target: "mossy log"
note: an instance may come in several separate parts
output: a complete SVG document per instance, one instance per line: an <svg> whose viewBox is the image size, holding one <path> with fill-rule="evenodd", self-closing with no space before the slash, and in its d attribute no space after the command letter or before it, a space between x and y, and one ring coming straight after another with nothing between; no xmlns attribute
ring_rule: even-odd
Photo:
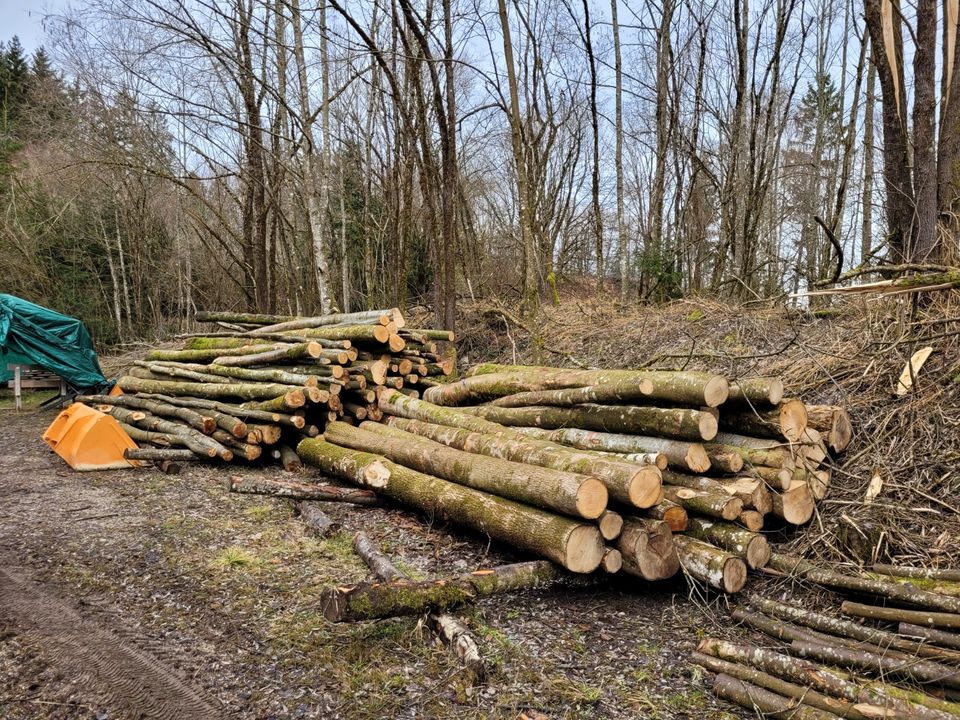
<svg viewBox="0 0 960 720"><path fill-rule="evenodd" d="M553 370L536 376L526 372L514 373L505 373L474 378L467 378L451 383L439 384L430 388L424 392L424 400L437 405L449 407L482 402L520 393L556 390L581 387L585 384L577 377Z"/></svg>
<svg viewBox="0 0 960 720"><path fill-rule="evenodd" d="M319 439L306 439L298 445L297 451L301 459L331 474L362 484L368 484L366 477L371 470L378 477L377 484L381 493L431 516L443 518L519 549L536 553L574 572L589 573L597 569L602 559L604 544L598 528L594 525L579 522L406 468L377 455L350 450Z"/></svg>
<svg viewBox="0 0 960 720"><path fill-rule="evenodd" d="M217 457L228 462L233 459L232 451L216 440L188 426L179 423L168 421L141 411L135 411L119 406L110 406L110 414L122 423L146 430L178 437L182 440L183 445L202 457Z"/></svg>
<svg viewBox="0 0 960 720"><path fill-rule="evenodd" d="M805 406L799 399L783 400L778 406L768 410L757 408L736 412L722 412L719 422L721 428L727 431L774 438L784 438L790 441L798 442L802 439L807 428L808 422Z"/></svg>
<svg viewBox="0 0 960 720"><path fill-rule="evenodd" d="M742 378L729 383L728 405L776 406L782 401L784 393L784 384L779 378Z"/></svg>
<svg viewBox="0 0 960 720"><path fill-rule="evenodd" d="M787 469L792 471L797 466L793 454L786 448L759 449L729 444L717 443L707 443L703 445L708 457L738 455L741 459L740 467L736 469L724 469L723 472L739 472L745 463L756 466L764 466L779 469Z"/></svg>
<svg viewBox="0 0 960 720"><path fill-rule="evenodd" d="M203 415L191 409L172 405L162 402L133 395L89 395L76 397L74 401L88 404L109 405L144 411L160 417L175 418L194 429L207 435L211 434L217 427L215 420L211 417Z"/></svg>
<svg viewBox="0 0 960 720"><path fill-rule="evenodd" d="M602 385L523 392L498 398L490 403L496 407L515 408L533 406L545 406L568 407L585 403L617 403L630 402L643 399L651 393L653 387L651 381L629 381Z"/></svg>
<svg viewBox="0 0 960 720"><path fill-rule="evenodd" d="M924 611L869 605L848 601L844 601L841 606L841 612L852 616L894 622L905 622L917 625L943 628L960 629L960 614L956 613Z"/></svg>
<svg viewBox="0 0 960 720"><path fill-rule="evenodd" d="M743 510L743 502L738 498L725 493L705 491L690 488L665 485L664 490L665 498L684 507L688 512L730 521L735 520Z"/></svg>
<svg viewBox="0 0 960 720"><path fill-rule="evenodd" d="M865 681L860 677L856 683L849 673L817 664L805 659L794 657L765 648L749 646L716 639L705 639L697 646L700 654L734 663L755 667L777 677L860 706L860 710L870 718L890 717L921 720L944 720L943 716L927 711L925 707L901 698L901 689L875 681Z"/></svg>
<svg viewBox="0 0 960 720"><path fill-rule="evenodd" d="M219 376L195 370L186 369L182 363L135 361L132 366L128 369L127 374L140 379L168 381L175 379L189 380L195 382L211 383L236 382L231 379L225 379ZM195 367L205 367L200 364Z"/></svg>
<svg viewBox="0 0 960 720"><path fill-rule="evenodd" d="M760 535L727 523L715 522L700 518L691 518L686 533L691 537L709 543L743 558L751 569L758 569L764 567L769 560L771 553L771 548L766 538Z"/></svg>
<svg viewBox="0 0 960 720"><path fill-rule="evenodd" d="M848 590L863 594L883 597L910 605L923 607L950 613L960 614L960 598L956 598L920 590L913 587L861 577L848 575L818 567L806 561L795 557L773 553L769 566L781 572L796 575L826 587Z"/></svg>
<svg viewBox="0 0 960 720"><path fill-rule="evenodd" d="M662 520L667 523L673 533L679 533L683 532L687 529L689 521L688 513L684 507L667 499L663 499L660 503L646 510L646 515L654 519Z"/></svg>
<svg viewBox="0 0 960 720"><path fill-rule="evenodd" d="M194 336L184 339L184 350L203 350L226 349L253 346L257 346L262 349L266 346L275 344L272 340L263 338L256 338L231 334L230 336L211 335L207 336Z"/></svg>
<svg viewBox="0 0 960 720"><path fill-rule="evenodd" d="M508 437L522 437L522 434L515 430L467 413L461 408L444 407L425 401L406 396L400 392L389 389L383 389L378 392L378 406L385 414L463 429L476 432Z"/></svg>
<svg viewBox="0 0 960 720"><path fill-rule="evenodd" d="M729 676L792 700L797 704L818 709L833 716L855 720L875 720L876 714L865 714L851 702L820 693L806 685L796 684L749 666L732 662L701 652L695 652L691 657L692 662L712 672ZM784 713L774 713L779 716L796 717L794 710L790 709ZM875 708L882 712L884 708Z"/></svg>
<svg viewBox="0 0 960 720"><path fill-rule="evenodd" d="M283 397L288 407L301 407L305 401L302 388L278 384L260 383L248 383L226 384L183 382L170 381L166 382L145 380L124 376L117 383L123 392L166 394L164 395L187 396L211 399L236 398L247 400L260 400Z"/></svg>
<svg viewBox="0 0 960 720"><path fill-rule="evenodd" d="M960 671L941 664L909 657L903 658L869 652L864 650L798 639L790 642L790 653L839 667L878 674L884 677L901 678L954 689L960 689Z"/></svg>
<svg viewBox="0 0 960 720"><path fill-rule="evenodd" d="M792 621L809 628L834 635L877 646L884 649L890 649L927 658L947 661L955 663L960 662L960 654L943 648L933 647L904 637L895 633L856 622L823 614L791 604L777 602L768 598L751 597L750 602L765 613L782 620Z"/></svg>
<svg viewBox="0 0 960 720"><path fill-rule="evenodd" d="M649 507L659 501L661 494L660 471L654 467L599 457L591 453L579 452L563 446L530 438L499 437L410 419L393 418L388 421L390 427L421 436L463 451L599 478L607 488L610 497L633 506L642 508ZM375 432L385 432L384 428L365 425L361 426Z"/></svg>
<svg viewBox="0 0 960 720"><path fill-rule="evenodd" d="M313 339L340 340L348 340L352 343L365 343L386 344L394 333L388 326L378 324L374 325L360 325L332 326L311 328L295 331L297 336Z"/></svg>
<svg viewBox="0 0 960 720"><path fill-rule="evenodd" d="M816 508L813 496L808 486L804 484L783 492L772 491L771 496L773 503L772 513L786 522L793 525L803 525L810 521Z"/></svg>
<svg viewBox="0 0 960 720"><path fill-rule="evenodd" d="M306 424L304 418L296 415L292 415L253 410L236 405L198 398L178 397L155 394L148 394L140 393L140 397L157 399L167 403L185 407L199 408L204 410L215 418L219 427L239 437L245 437L246 433L245 425L240 427L241 419L256 422L274 423L286 427L297 429L303 428Z"/></svg>
<svg viewBox="0 0 960 720"><path fill-rule="evenodd" d="M254 382L276 383L294 386L318 386L318 377L312 374L297 373L285 368L270 369L211 364L206 365L178 364L180 368L222 378L229 378L236 380ZM168 368L171 364L165 364Z"/></svg>
<svg viewBox="0 0 960 720"><path fill-rule="evenodd" d="M674 576L679 569L680 563L672 532L665 521L645 518L625 518L621 532L616 541L616 547L621 552L622 572L651 581L663 580Z"/></svg>
<svg viewBox="0 0 960 720"><path fill-rule="evenodd" d="M730 594L737 593L744 587L747 577L747 568L743 559L705 542L683 535L676 535L674 541L681 565L686 574L710 586Z"/></svg>
<svg viewBox="0 0 960 720"><path fill-rule="evenodd" d="M226 311L197 311L194 316L195 322L221 322L237 324L264 325L288 321L296 319L296 316L268 314L248 313L242 313Z"/></svg>
<svg viewBox="0 0 960 720"><path fill-rule="evenodd" d="M293 360L303 358L319 358L323 348L318 342L303 342L295 344L268 349L260 353L236 355L222 355L213 359L211 363L223 366L234 366L238 367L269 364L286 360Z"/></svg>
<svg viewBox="0 0 960 720"><path fill-rule="evenodd" d="M619 433L653 434L696 441L713 439L717 431L717 420L709 413L691 409L630 406L611 406L586 404L571 408L542 407L502 408L487 405L461 408L463 412L475 415L502 425L553 429L569 427Z"/></svg>
<svg viewBox="0 0 960 720"><path fill-rule="evenodd" d="M606 508L608 495L605 487L598 478L460 451L414 434L365 422L359 429L341 422L327 424L323 435L329 442L345 447L376 453L408 467L473 488L535 506L588 519L598 518Z"/></svg>
<svg viewBox="0 0 960 720"><path fill-rule="evenodd" d="M351 313L338 313L312 317L301 317L264 326L248 333L253 336L265 333L280 333L304 329L340 325L353 325L376 324L385 326L392 322L399 328L405 326L405 319L397 308L383 310L374 310Z"/></svg>
<svg viewBox="0 0 960 720"><path fill-rule="evenodd" d="M295 391L291 391L277 397L269 399L257 401L249 401L241 405L245 410L278 414L290 414L299 411L306 403L306 398L302 388Z"/></svg>
<svg viewBox="0 0 960 720"><path fill-rule="evenodd" d="M274 343L269 345L257 344L247 344L233 347L221 348L212 348L189 350L152 350L145 357L145 361L163 361L189 363L208 363L219 357L240 357L240 356L261 354L265 351L293 347L288 344Z"/></svg>
<svg viewBox="0 0 960 720"><path fill-rule="evenodd" d="M841 453L847 448L852 440L853 434L852 424L849 415L845 409L839 406L823 405L806 405L808 425L821 433L828 447L835 453Z"/></svg>
<svg viewBox="0 0 960 720"><path fill-rule="evenodd" d="M336 587L323 592L321 602L325 618L333 622L361 621L407 615L418 615L430 610L441 609L473 601L480 597L551 585L562 579L562 572L553 563L546 561L530 561L481 570L449 578L419 581L404 579Z"/></svg>
<svg viewBox="0 0 960 720"><path fill-rule="evenodd" d="M790 489L792 483L793 471L787 469L756 465L750 467L744 471L744 476L758 478L766 483L775 490L780 490L785 491Z"/></svg>
<svg viewBox="0 0 960 720"><path fill-rule="evenodd" d="M368 489L361 489L350 487L342 487L326 484L294 482L282 480L273 480L264 478L235 476L230 479L228 487L232 493L264 495L287 498L293 500L339 502L368 506L379 505L380 501L375 492Z"/></svg>
<svg viewBox="0 0 960 720"><path fill-rule="evenodd" d="M710 461L703 444L648 436L597 432L575 428L562 428L554 430L545 430L538 428L518 428L518 432L540 439L585 450L611 452L626 455L644 453L657 453L665 456L669 467L701 473L710 470Z"/></svg>
<svg viewBox="0 0 960 720"><path fill-rule="evenodd" d="M668 485L695 489L710 493L731 495L740 498L743 504L741 510L745 508L758 510L763 513L769 512L772 506L772 500L769 492L760 481L747 478L738 479L733 481L726 481L700 476L696 476L670 470L662 471L663 482Z"/></svg>

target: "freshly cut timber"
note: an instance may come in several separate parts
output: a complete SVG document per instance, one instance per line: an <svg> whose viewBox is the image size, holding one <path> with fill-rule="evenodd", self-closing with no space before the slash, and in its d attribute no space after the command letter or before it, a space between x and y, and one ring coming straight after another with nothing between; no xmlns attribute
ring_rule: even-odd
<svg viewBox="0 0 960 720"><path fill-rule="evenodd" d="M360 505L379 505L380 501L376 494L368 489L346 488L332 485L252 478L237 477L230 478L229 491L235 493L265 495L288 498L293 500L345 502Z"/></svg>
<svg viewBox="0 0 960 720"><path fill-rule="evenodd" d="M197 398L179 397L142 393L137 394L141 397L156 399L179 406L203 409L211 412L215 418L217 412L234 419L242 418L254 422L274 423L300 430L305 426L305 420L301 416L252 410L239 405L235 405ZM218 426L239 437L246 436L246 429L225 427L218 422Z"/></svg>
<svg viewBox="0 0 960 720"><path fill-rule="evenodd" d="M637 507L645 508L657 503L661 496L661 481L659 469L651 466L644 466L576 451L566 447L530 438L500 437L401 418L391 418L388 422L390 427L426 438L463 451L569 472L597 477L603 482L612 498ZM361 427L379 433L386 433L389 429L365 422Z"/></svg>
<svg viewBox="0 0 960 720"><path fill-rule="evenodd" d="M806 405L809 427L819 431L827 445L834 453L841 453L846 449L852 440L853 432L849 415L845 409L837 406L823 405Z"/></svg>
<svg viewBox="0 0 960 720"><path fill-rule="evenodd" d="M217 457L228 462L234 457L232 451L216 440L186 425L165 420L147 413L132 410L118 406L110 406L110 414L120 422L150 431L178 437L186 447L202 457Z"/></svg>
<svg viewBox="0 0 960 720"><path fill-rule="evenodd" d="M944 628L960 629L960 614L954 613L921 611L869 605L848 601L844 601L841 606L841 612L848 615L859 617L897 622L905 622L917 625L923 625Z"/></svg>
<svg viewBox="0 0 960 720"><path fill-rule="evenodd" d="M714 522L700 518L691 518L686 534L694 538L711 544L743 558L749 567L755 569L764 567L770 559L771 549L767 540L763 536L726 523Z"/></svg>
<svg viewBox="0 0 960 720"><path fill-rule="evenodd" d="M720 674L714 679L713 690L716 695L750 710L762 712L766 716L784 718L795 720L835 720L838 716L798 702L792 699L730 676L725 674Z"/></svg>
<svg viewBox="0 0 960 720"><path fill-rule="evenodd" d="M223 348L206 347L198 349L176 350L154 350L147 354L145 360L149 362L156 361L164 361L190 363L205 363L213 361L216 357L238 356L258 354L268 351L280 349L286 350L295 346L287 343L261 344L249 343L236 346ZM313 351L319 352L319 346L314 346Z"/></svg>
<svg viewBox="0 0 960 720"><path fill-rule="evenodd" d="M901 566L885 564L874 564L871 569L876 573L897 577L931 580L941 580L951 582L960 582L960 569L942 569L918 567Z"/></svg>
<svg viewBox="0 0 960 720"><path fill-rule="evenodd" d="M663 580L674 576L679 569L679 560L673 534L665 521L642 518L626 518L619 536L616 541L616 546L621 554L623 572L651 581Z"/></svg>
<svg viewBox="0 0 960 720"><path fill-rule="evenodd" d="M223 384L190 382L169 382L145 380L123 375L117 383L124 392L181 395L211 399L234 398L249 400L262 400L299 395L300 401L298 406L304 405L303 388L267 383L247 383Z"/></svg>
<svg viewBox="0 0 960 720"><path fill-rule="evenodd" d="M702 444L647 436L607 433L571 428L564 428L553 430L545 430L537 428L516 428L521 432L530 436L585 450L612 452L628 455L638 453L657 453L665 455L669 465L678 469L696 472L707 472L710 468L710 460Z"/></svg>
<svg viewBox="0 0 960 720"><path fill-rule="evenodd" d="M665 499L659 503L646 511L647 516L656 519L663 520L670 528L673 533L680 533L685 531L688 526L688 514L684 507L669 500Z"/></svg>
<svg viewBox="0 0 960 720"><path fill-rule="evenodd" d="M553 563L546 561L531 561L481 570L445 579L417 581L405 579L338 587L326 591L322 594L321 601L325 618L334 622L359 621L406 615L418 615L428 610L440 609L472 601L480 597L553 584L563 577L561 572Z"/></svg>
<svg viewBox="0 0 960 720"><path fill-rule="evenodd" d="M720 421L721 428L728 431L774 438L783 438L795 442L801 441L807 428L808 421L805 406L800 400L790 399L782 402L775 408L767 410L754 408L754 409L732 413L726 412L721 414Z"/></svg>
<svg viewBox="0 0 960 720"><path fill-rule="evenodd" d="M712 492L682 487L664 486L664 496L672 502L682 506L689 512L730 521L735 520L743 510L743 502L738 498L725 493Z"/></svg>
<svg viewBox="0 0 960 720"><path fill-rule="evenodd" d="M636 381L630 380L620 383L549 390L531 391L505 396L492 401L493 406L512 408L545 405L550 406L567 407L587 403L607 403L630 402L642 399L651 394L653 387L651 382L647 380Z"/></svg>
<svg viewBox="0 0 960 720"><path fill-rule="evenodd" d="M208 435L212 433L217 426L213 418L206 416L187 408L178 407L157 401L138 397L134 395L91 395L87 396L78 396L74 401L89 404L118 406L136 410L142 410L157 416L179 419L192 428Z"/></svg>
<svg viewBox="0 0 960 720"><path fill-rule="evenodd" d="M601 568L606 572L611 574L619 572L622 568L622 554L617 550L606 546L601 564Z"/></svg>
<svg viewBox="0 0 960 720"><path fill-rule="evenodd" d="M691 658L692 662L712 672L729 676L791 699L798 703L821 710L834 716L856 720L873 720L874 715L866 714L849 702L820 693L805 685L798 685L749 666L735 663L696 651ZM787 712L793 718L793 710ZM882 712L884 708L876 708Z"/></svg>
<svg viewBox="0 0 960 720"><path fill-rule="evenodd" d="M960 598L952 597L924 591L908 585L880 581L875 579L848 575L824 569L798 558L773 552L769 566L783 573L793 574L824 586L848 590L863 594L880 596L915 606L923 607L950 613L960 613Z"/></svg>
<svg viewBox="0 0 960 720"><path fill-rule="evenodd" d="M608 541L616 539L621 533L624 521L620 514L608 509L598 519L597 524L604 539Z"/></svg>
<svg viewBox="0 0 960 720"><path fill-rule="evenodd" d="M431 402L407 396L397 390L383 389L378 394L378 405L384 414L399 417L419 420L481 433L514 437L523 437L518 431L467 413L463 408L442 407Z"/></svg>
<svg viewBox="0 0 960 720"><path fill-rule="evenodd" d="M702 445L711 459L717 456L738 455L741 459L741 467L734 469L732 464L723 472L739 472L745 462L755 466L764 466L772 468L793 470L796 465L794 458L789 449L778 447L767 449L752 448L734 444L710 443Z"/></svg>
<svg viewBox="0 0 960 720"><path fill-rule="evenodd" d="M772 505L772 500L769 492L761 482L747 478L738 479L732 482L667 470L662 472L663 484L699 490L720 495L725 494L740 498L743 508L755 509L763 513L769 512Z"/></svg>
<svg viewBox="0 0 960 720"><path fill-rule="evenodd" d="M248 335L255 336L262 334L278 333L325 326L339 325L378 324L386 326L392 321L398 329L405 327L405 320L401 312L396 308L384 310L376 310L353 313L343 313L312 317L302 317L271 324L249 331Z"/></svg>
<svg viewBox="0 0 960 720"><path fill-rule="evenodd" d="M804 484L783 492L772 492L773 508L773 514L790 524L797 525L802 525L810 521L816 508L813 496L808 486Z"/></svg>
<svg viewBox="0 0 960 720"><path fill-rule="evenodd" d="M747 582L747 568L743 559L720 549L711 544L682 535L678 535L673 538L682 569L689 575L715 588L731 594L739 592Z"/></svg>
<svg viewBox="0 0 960 720"><path fill-rule="evenodd" d="M779 468L757 465L750 468L745 473L748 477L752 476L762 480L775 490L781 490L785 491L790 489L793 475L792 471L783 468Z"/></svg>
<svg viewBox="0 0 960 720"><path fill-rule="evenodd" d="M480 490L539 507L589 519L598 518L607 507L608 493L602 482L597 478L460 451L410 433L394 429L391 435L369 430L370 426L382 428L374 423L365 423L359 428L340 422L327 424L324 435L327 440L340 446L377 453L413 469Z"/></svg>
<svg viewBox="0 0 960 720"><path fill-rule="evenodd" d="M501 408L488 405L460 408L463 412L476 415L501 425L535 427L550 429L571 427L608 432L654 434L693 440L712 440L717 433L717 420L709 413L691 409L630 406L610 406L586 404L571 408L561 408L540 406L520 408Z"/></svg>
<svg viewBox="0 0 960 720"><path fill-rule="evenodd" d="M293 473L300 472L303 467L302 462L294 449L287 445L281 444L276 450L279 454L281 463L286 471Z"/></svg>
<svg viewBox="0 0 960 720"><path fill-rule="evenodd" d="M241 354L223 354L213 359L210 363L224 366L247 366L271 363L290 359L309 358L319 358L322 352L322 346L316 342L303 342L286 346L282 346L269 349L263 349L262 352Z"/></svg>
<svg viewBox="0 0 960 720"><path fill-rule="evenodd" d="M582 523L406 468L377 455L350 450L319 439L305 439L298 446L297 451L302 459L328 473L365 485L366 475L373 468L382 478L378 484L381 493L409 506L435 516L442 517L520 549L532 551L574 572L590 573L599 567L604 551L603 539L596 525Z"/></svg>
<svg viewBox="0 0 960 720"><path fill-rule="evenodd" d="M737 522L751 532L758 532L763 529L765 522L763 514L753 510L743 510L737 518Z"/></svg>
<svg viewBox="0 0 960 720"><path fill-rule="evenodd" d="M727 403L731 405L749 405L772 406L779 405L783 398L784 392L784 384L779 378L747 378L730 382Z"/></svg>
<svg viewBox="0 0 960 720"><path fill-rule="evenodd" d="M206 365L176 364L171 363L167 364L153 363L154 367L175 369L179 368L189 372L194 371L198 373L221 378L229 378L240 381L246 381L276 383L297 386L318 385L318 377L310 374L296 373L287 368L279 367L271 370L265 367L257 368L228 365L210 364ZM212 381L215 382L228 382L222 379Z"/></svg>
<svg viewBox="0 0 960 720"><path fill-rule="evenodd" d="M225 311L197 311L194 316L196 322L220 322L234 324L261 325L265 325L293 320L295 320L297 316L290 316L266 314L246 313L240 313Z"/></svg>

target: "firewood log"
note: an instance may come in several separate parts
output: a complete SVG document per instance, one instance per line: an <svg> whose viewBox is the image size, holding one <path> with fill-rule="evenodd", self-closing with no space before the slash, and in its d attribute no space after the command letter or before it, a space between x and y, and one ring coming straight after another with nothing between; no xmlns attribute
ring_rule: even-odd
<svg viewBox="0 0 960 720"><path fill-rule="evenodd" d="M217 457L228 462L233 458L233 452L213 437L204 434L186 425L169 421L146 413L136 412L120 406L110 406L110 414L120 422L150 431L176 436L181 439L184 445L197 454L204 457Z"/></svg>
<svg viewBox="0 0 960 720"><path fill-rule="evenodd" d="M811 520L815 507L814 497L805 483L783 492L771 492L773 503L772 513L791 525L803 525Z"/></svg>
<svg viewBox="0 0 960 720"><path fill-rule="evenodd" d="M829 448L835 453L841 453L846 449L852 440L853 433L851 421L846 410L841 407L826 405L806 405L808 425L817 430L822 434Z"/></svg>
<svg viewBox="0 0 960 720"><path fill-rule="evenodd" d="M750 683L735 678L725 674L719 674L714 681L713 690L716 695L750 710L763 712L764 716L786 718L793 720L835 720L838 716L798 702Z"/></svg>
<svg viewBox="0 0 960 720"><path fill-rule="evenodd" d="M254 422L273 423L286 427L297 429L303 428L305 424L304 418L294 415L253 410L239 405L233 405L200 398L178 397L155 394L138 393L139 397L157 399L170 404L186 407L199 408L214 413L220 413L226 416L225 425L218 420L218 426L238 437L246 437L246 429L231 421L241 422L240 418Z"/></svg>
<svg viewBox="0 0 960 720"><path fill-rule="evenodd" d="M322 538L330 537L340 531L341 524L333 520L325 513L320 508L315 502L309 501L299 501L297 505L301 520L312 534Z"/></svg>
<svg viewBox="0 0 960 720"><path fill-rule="evenodd" d="M960 650L960 634L917 625L905 622L900 622L898 628L898 632L903 635L920 638L929 642L949 648ZM930 650L929 646L923 646Z"/></svg>
<svg viewBox="0 0 960 720"><path fill-rule="evenodd" d="M765 522L763 514L753 510L743 510L738 516L736 521L748 530L752 532L758 532L763 529Z"/></svg>
<svg viewBox="0 0 960 720"><path fill-rule="evenodd" d="M775 406L782 402L784 391L783 382L777 378L742 378L729 383L729 389L727 404L735 406L742 405Z"/></svg>
<svg viewBox="0 0 960 720"><path fill-rule="evenodd" d="M758 569L764 567L770 559L771 549L766 537L730 524L719 522L714 522L701 518L691 518L686 533L691 537L711 544L743 558L751 569Z"/></svg>
<svg viewBox="0 0 960 720"><path fill-rule="evenodd" d="M616 541L616 547L621 552L622 572L651 581L663 580L672 577L679 569L679 559L672 532L666 522L647 518L624 518L623 528Z"/></svg>
<svg viewBox="0 0 960 720"><path fill-rule="evenodd" d="M124 451L124 458L132 460L157 462L166 461L188 461L197 460L198 456L192 451L188 449L164 448L145 448L131 449L129 448Z"/></svg>
<svg viewBox="0 0 960 720"><path fill-rule="evenodd" d="M674 541L681 566L686 574L724 592L731 594L739 592L745 585L747 577L747 568L743 559L720 549L711 544L682 535L676 535Z"/></svg>
<svg viewBox="0 0 960 720"><path fill-rule="evenodd" d="M738 498L725 493L705 491L682 487L664 486L664 496L669 500L684 507L690 513L694 513L726 520L735 520L743 510L743 502Z"/></svg>
<svg viewBox="0 0 960 720"><path fill-rule="evenodd" d="M597 519L597 525L605 541L611 541L617 538L621 533L624 521L622 516L618 513L608 509Z"/></svg>
<svg viewBox="0 0 960 720"><path fill-rule="evenodd" d="M841 612L852 616L896 622L906 622L918 625L924 625L942 628L960 629L960 614L956 613L922 611L862 604L850 601L844 601L841 606Z"/></svg>
<svg viewBox="0 0 960 720"><path fill-rule="evenodd" d="M603 558L601 562L601 567L606 573L613 574L619 572L622 568L622 554L614 548L606 547L604 550Z"/></svg>
<svg viewBox="0 0 960 720"><path fill-rule="evenodd" d="M646 510L646 515L654 519L662 520L667 523L673 533L681 533L687 529L689 520L686 509L680 505L664 498L660 503Z"/></svg>
<svg viewBox="0 0 960 720"><path fill-rule="evenodd" d="M933 568L901 566L888 564L874 564L872 567L873 572L896 577L900 577L933 580L940 580L952 582L960 582L960 569L950 568L939 569Z"/></svg>
<svg viewBox="0 0 960 720"><path fill-rule="evenodd" d="M739 412L721 412L720 426L723 430L764 437L781 438L796 442L801 440L807 428L808 421L805 407L800 400L790 399L782 402L773 409L767 410L757 408Z"/></svg>
<svg viewBox="0 0 960 720"><path fill-rule="evenodd" d="M226 384L169 381L171 382L152 381L123 376L116 382L124 392L141 393L153 393L197 397L210 399L237 398L247 400L262 400L283 397L286 405L296 408L304 404L303 388L269 383L246 383Z"/></svg>
<svg viewBox="0 0 960 720"><path fill-rule="evenodd" d="M74 401L89 404L118 406L136 410L142 410L159 417L175 418L201 433L208 435L218 426L213 418L190 409L171 405L152 399L143 398L133 395L88 395L86 396L77 396Z"/></svg>

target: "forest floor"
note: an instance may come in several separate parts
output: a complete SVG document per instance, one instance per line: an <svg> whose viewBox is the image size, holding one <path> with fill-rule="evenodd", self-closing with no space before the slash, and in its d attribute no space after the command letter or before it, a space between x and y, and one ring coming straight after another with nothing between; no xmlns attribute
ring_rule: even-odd
<svg viewBox="0 0 960 720"><path fill-rule="evenodd" d="M317 602L323 587L365 579L368 570L350 548L353 532L363 529L412 577L436 576L518 559L508 549L393 507L357 508L334 504L327 511L345 530L326 541L307 536L287 501L229 494L225 488L230 475L279 474L280 470L192 465L173 477L147 470L75 474L39 440L53 412L0 410L0 717L7 718L413 718L732 718L749 716L713 698L703 675L684 660L702 636L743 636L725 620L726 599L693 594L682 580L657 586L617 583L591 589L537 591L486 599L461 611L494 668L484 685L469 686L457 660L415 618L339 625L324 621ZM818 320L801 313L690 301L621 313L584 299L545 309L539 323L524 330L491 305L467 307L461 321L461 355L468 359L663 367L707 367L732 375L772 371L784 375L790 390L811 402L835 402L849 406L858 435L834 474L834 487L813 524L787 539L789 549L834 561L878 558L955 564L960 481L954 469L960 444L959 356L954 335L930 340L937 350L918 376L916 392L899 399L891 391L919 338L956 331L949 308L925 309L941 322L923 326L904 304L846 306L835 316ZM883 528L879 547L850 541L846 526ZM875 470L885 481L879 498L867 507L861 500ZM751 587L782 581L751 578Z"/></svg>

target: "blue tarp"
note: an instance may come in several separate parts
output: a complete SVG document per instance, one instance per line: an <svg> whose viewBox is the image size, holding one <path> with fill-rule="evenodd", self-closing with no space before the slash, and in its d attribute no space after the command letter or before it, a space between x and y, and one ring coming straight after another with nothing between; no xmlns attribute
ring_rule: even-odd
<svg viewBox="0 0 960 720"><path fill-rule="evenodd" d="M9 380L13 374L7 370L7 364L30 364L42 367L57 374L79 391L105 387L108 383L101 370L91 337L81 321L8 294L0 294L0 380Z"/></svg>

